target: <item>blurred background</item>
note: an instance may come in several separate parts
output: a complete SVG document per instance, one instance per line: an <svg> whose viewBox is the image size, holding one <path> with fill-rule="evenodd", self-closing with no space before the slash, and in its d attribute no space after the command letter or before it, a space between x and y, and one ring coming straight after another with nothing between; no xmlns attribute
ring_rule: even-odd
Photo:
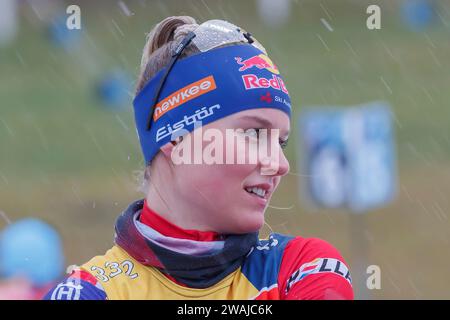
<svg viewBox="0 0 450 320"><path fill-rule="evenodd" d="M292 173L284 178L267 211L267 225L262 231L262 236L271 231L325 239L339 249L352 270L357 298L382 299L449 299L450 267L450 223L448 214L450 200L450 1L386 0L338 0L219 1L211 0L173 1L128 0L118 1L16 1L0 0L0 230L17 221L30 217L42 219L58 230L62 240L66 265L81 264L113 246L113 228L116 217L130 202L143 196L137 189L136 171L144 168L133 120L132 99L146 33L163 18L173 15L191 15L201 22L215 18L228 20L248 30L264 45L282 73L293 102L292 133L287 151ZM371 209L356 213L344 207L334 208L312 205L305 195L309 176L301 162L302 155L301 110L330 105L338 109L362 104L379 100L388 105L392 117L393 177L395 188L391 199ZM68 5L77 4L81 10L81 30L68 30L66 25ZM365 284L369 264L379 266L381 273L381 289L368 290ZM367 26L369 4L381 7L381 29L370 30Z"/></svg>

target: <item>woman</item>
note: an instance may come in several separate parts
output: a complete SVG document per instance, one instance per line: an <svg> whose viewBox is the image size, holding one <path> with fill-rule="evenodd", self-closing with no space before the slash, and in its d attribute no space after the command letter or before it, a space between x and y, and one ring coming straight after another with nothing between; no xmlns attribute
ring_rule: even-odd
<svg viewBox="0 0 450 320"><path fill-rule="evenodd" d="M146 163L145 177L146 185L145 199L133 203L119 217L116 224L115 246L103 255L95 257L75 271L63 282L48 293L47 299L293 299L353 299L353 293L348 268L338 251L322 240L273 234L266 240L258 240L258 232L264 223L264 212L282 176L288 172L289 164L283 153L289 133L291 109L288 92L276 66L268 57L263 47L247 32L225 21L213 20L198 25L192 17L167 17L150 32L144 49L134 106L137 131Z"/></svg>

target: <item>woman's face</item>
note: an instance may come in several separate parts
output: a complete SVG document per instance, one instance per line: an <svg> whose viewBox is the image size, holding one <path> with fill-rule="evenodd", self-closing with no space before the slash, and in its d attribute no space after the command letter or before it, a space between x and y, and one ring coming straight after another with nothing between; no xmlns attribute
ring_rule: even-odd
<svg viewBox="0 0 450 320"><path fill-rule="evenodd" d="M190 212L193 219L203 219L199 225L207 226L209 230L221 233L247 233L259 230L264 225L264 214L273 193L279 184L281 177L289 171L289 164L283 152L282 146L287 142L290 126L289 117L282 111L269 108L242 111L219 120L197 129L185 137L172 151L172 161L175 161L173 180L173 196Z"/></svg>

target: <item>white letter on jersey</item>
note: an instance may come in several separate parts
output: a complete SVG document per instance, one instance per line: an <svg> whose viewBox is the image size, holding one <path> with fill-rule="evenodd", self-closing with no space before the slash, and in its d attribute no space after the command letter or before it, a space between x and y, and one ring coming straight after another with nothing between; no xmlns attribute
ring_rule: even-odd
<svg viewBox="0 0 450 320"><path fill-rule="evenodd" d="M73 282L66 282L68 283L64 283L57 285L57 286L54 290L51 296L51 300L79 300L80 294L80 290L84 288L79 284L78 285Z"/></svg>

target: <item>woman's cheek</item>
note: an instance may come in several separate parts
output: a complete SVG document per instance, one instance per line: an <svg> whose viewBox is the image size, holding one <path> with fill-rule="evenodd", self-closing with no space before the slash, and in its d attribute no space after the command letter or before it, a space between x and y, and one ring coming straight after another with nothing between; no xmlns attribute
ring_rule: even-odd
<svg viewBox="0 0 450 320"><path fill-rule="evenodd" d="M250 138L250 140L240 141L241 142L238 141L235 147L235 154L236 164L256 165L258 162L258 147L257 143L255 139Z"/></svg>

